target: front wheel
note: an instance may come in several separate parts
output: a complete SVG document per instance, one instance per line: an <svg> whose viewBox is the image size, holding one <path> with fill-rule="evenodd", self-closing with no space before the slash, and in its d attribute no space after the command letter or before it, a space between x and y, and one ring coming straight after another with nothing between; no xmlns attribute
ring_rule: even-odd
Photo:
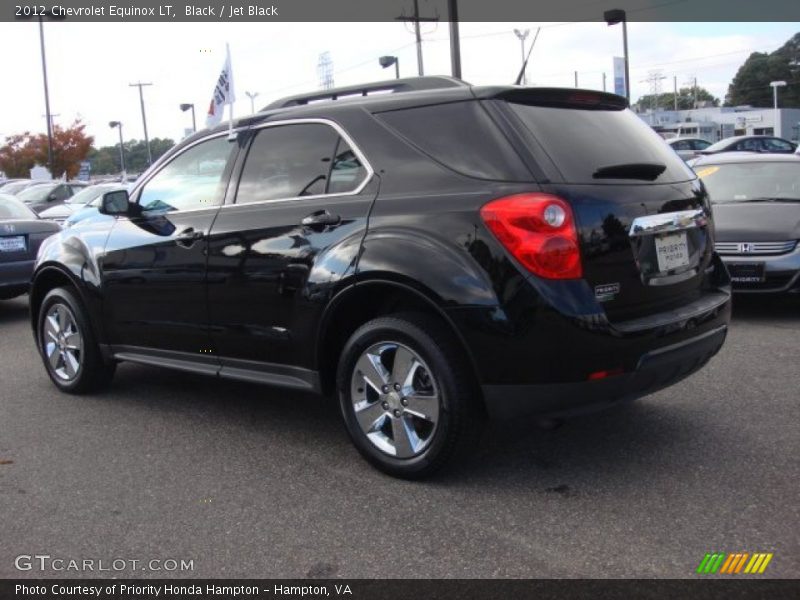
<svg viewBox="0 0 800 600"><path fill-rule="evenodd" d="M115 363L108 364L104 362L90 326L87 313L80 302L72 292L63 288L55 288L45 296L39 313L37 333L39 349L47 372L54 384L63 391L73 393L83 393L97 390L108 384L113 376L115 369Z"/></svg>
<svg viewBox="0 0 800 600"><path fill-rule="evenodd" d="M370 463L390 475L411 479L422 478L463 457L476 446L484 421L476 380L467 360L450 332L436 320L422 314L411 313L373 319L355 331L346 344L339 364L337 383L341 410L348 433L359 451Z"/></svg>

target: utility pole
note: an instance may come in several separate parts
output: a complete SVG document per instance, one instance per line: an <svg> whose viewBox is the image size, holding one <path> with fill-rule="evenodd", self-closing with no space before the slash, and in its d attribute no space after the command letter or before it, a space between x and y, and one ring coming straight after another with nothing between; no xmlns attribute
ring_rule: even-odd
<svg viewBox="0 0 800 600"><path fill-rule="evenodd" d="M448 7L450 27L450 40L451 70L452 76L461 80L461 70L460 47L459 29L457 3L457 0L448 0Z"/></svg>
<svg viewBox="0 0 800 600"><path fill-rule="evenodd" d="M60 116L60 114L56 113L51 113L49 116L50 124L51 129L55 128L54 118ZM43 119L48 117L48 115L44 114L46 115L42 115Z"/></svg>
<svg viewBox="0 0 800 600"><path fill-rule="evenodd" d="M424 73L422 47L422 41L420 27L420 22L434 22L438 21L438 17L420 17L419 10L419 0L414 0L414 16L412 17L401 16L396 18L396 20L414 23L414 31L416 40L418 67L418 75L423 77Z"/></svg>
<svg viewBox="0 0 800 600"><path fill-rule="evenodd" d="M579 87L578 80L578 71L574 71L574 84L575 88L577 88Z"/></svg>
<svg viewBox="0 0 800 600"><path fill-rule="evenodd" d="M521 32L519 29L514 29L514 33L521 43L521 54L522 64L525 65L525 41L530 32L529 28ZM522 84L527 86L527 77L524 69L523 71Z"/></svg>
<svg viewBox="0 0 800 600"><path fill-rule="evenodd" d="M605 72L603 72L602 77L602 88L605 93L606 91L606 81L607 77Z"/></svg>
<svg viewBox="0 0 800 600"><path fill-rule="evenodd" d="M678 93L677 80L677 76L673 76L674 94L674 110L677 111L678 109Z"/></svg>
<svg viewBox="0 0 800 600"><path fill-rule="evenodd" d="M152 85L152 83L146 83L138 82L129 84L129 87L138 87L139 91L141 110L143 123L144 135L146 145L148 160L148 166L152 164L152 157L147 128L145 106L143 96L143 87Z"/></svg>

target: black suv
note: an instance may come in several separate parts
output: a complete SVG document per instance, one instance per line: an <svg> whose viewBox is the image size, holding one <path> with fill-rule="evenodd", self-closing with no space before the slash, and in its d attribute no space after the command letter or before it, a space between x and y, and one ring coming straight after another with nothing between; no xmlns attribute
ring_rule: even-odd
<svg viewBox="0 0 800 600"><path fill-rule="evenodd" d="M595 409L668 386L703 366L723 345L730 316L729 278L714 249L711 211L704 188L687 165L616 96L587 90L473 86L445 77L427 77L338 89L280 100L253 116L189 137L162 157L132 188L104 195L101 218L88 219L46 241L39 254L31 292L32 326L51 381L66 392L86 392L108 383L118 362L129 361L337 396L346 427L358 450L375 466L398 477L422 477L471 449L487 417L505 418L523 413L556 416Z"/></svg>

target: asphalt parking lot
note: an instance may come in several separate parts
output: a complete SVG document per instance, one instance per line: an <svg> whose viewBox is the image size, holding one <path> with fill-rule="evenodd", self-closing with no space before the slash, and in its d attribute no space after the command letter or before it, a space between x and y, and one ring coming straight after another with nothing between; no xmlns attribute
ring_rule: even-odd
<svg viewBox="0 0 800 600"><path fill-rule="evenodd" d="M84 576L159 577L167 573L152 571L93 572L19 571L13 565L18 555L44 554L65 559L193 560L194 570L167 575L191 577L691 577L706 552L773 552L766 577L800 578L800 298L737 298L733 324L726 346L707 368L680 384L625 408L571 421L550 432L523 424L493 426L473 462L431 482L413 483L394 480L373 470L358 456L340 425L335 405L325 399L134 365L122 365L110 390L97 396L77 397L58 394L38 361L27 318L27 297L0 305L0 577Z"/></svg>

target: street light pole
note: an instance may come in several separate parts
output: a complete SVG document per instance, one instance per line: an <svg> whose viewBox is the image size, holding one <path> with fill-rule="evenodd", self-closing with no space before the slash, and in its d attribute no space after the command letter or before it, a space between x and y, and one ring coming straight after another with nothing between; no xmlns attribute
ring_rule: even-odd
<svg viewBox="0 0 800 600"><path fill-rule="evenodd" d="M254 101L257 96L259 96L259 92L254 92L252 93L248 91L245 91L245 94L249 97L251 105L251 114L255 114L255 108Z"/></svg>
<svg viewBox="0 0 800 600"><path fill-rule="evenodd" d="M122 127L122 123L118 121L109 121L109 127L114 128L118 128L120 149L120 156L121 176L124 182L126 175L125 171L124 153L123 134Z"/></svg>
<svg viewBox="0 0 800 600"><path fill-rule="evenodd" d="M460 42L458 15L457 0L448 0L448 7L450 26L450 43L451 65L451 73L454 78L461 79L462 75L461 71Z"/></svg>
<svg viewBox="0 0 800 600"><path fill-rule="evenodd" d="M147 129L145 106L143 98L143 86L152 86L152 83L144 83L140 82L129 84L129 87L139 87L140 102L143 124L145 141L146 145L148 160L148 166L152 164L152 157Z"/></svg>
<svg viewBox="0 0 800 600"><path fill-rule="evenodd" d="M521 43L521 55L522 63L524 66L525 60L525 41L530 32L529 28L523 32L518 29L514 29L515 34ZM525 72L523 71L522 85L527 85L527 78Z"/></svg>
<svg viewBox="0 0 800 600"><path fill-rule="evenodd" d="M195 110L194 104L188 103L183 103L178 106L182 112L184 112L191 109L192 116L193 132L197 131L196 129Z"/></svg>
<svg viewBox="0 0 800 600"><path fill-rule="evenodd" d="M381 67L385 69L392 65L395 65L396 78L399 79L400 78L399 65L399 57L390 55L388 56L383 56L379 58L379 63Z"/></svg>
<svg viewBox="0 0 800 600"><path fill-rule="evenodd" d="M627 30L627 21L625 11L620 9L612 9L604 12L604 18L609 26L614 25L618 23L622 23L623 33L624 66L626 100L630 106L630 88L629 65Z"/></svg>
<svg viewBox="0 0 800 600"><path fill-rule="evenodd" d="M773 81L769 83L773 90L774 107L773 126L773 134L777 137L782 137L782 128L780 123L778 107L778 100L777 91L779 87L783 87L787 85L787 81Z"/></svg>
<svg viewBox="0 0 800 600"><path fill-rule="evenodd" d="M48 167L51 177L53 177L53 136L52 117L50 111L49 93L45 49L43 22L43 16L39 15L39 22L40 40L42 67L43 78L46 109L47 131L48 143Z"/></svg>

